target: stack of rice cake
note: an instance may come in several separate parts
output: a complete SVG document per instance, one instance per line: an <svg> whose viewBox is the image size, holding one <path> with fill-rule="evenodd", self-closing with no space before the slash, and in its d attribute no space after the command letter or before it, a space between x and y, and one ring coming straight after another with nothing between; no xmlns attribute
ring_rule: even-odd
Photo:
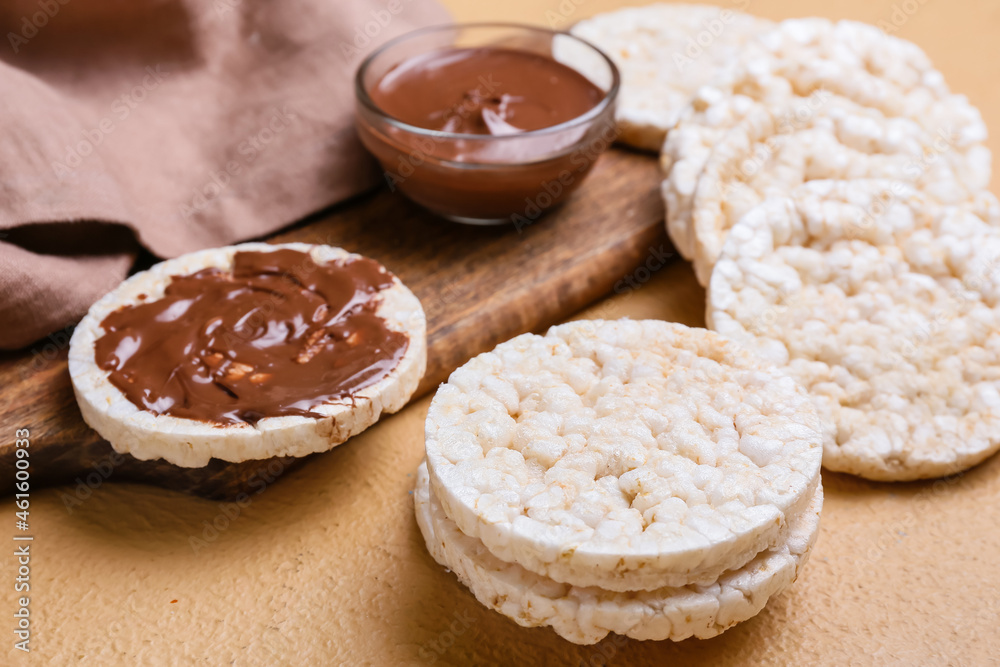
<svg viewBox="0 0 1000 667"><path fill-rule="evenodd" d="M526 626L548 625L571 642L595 643L610 631L640 639L708 638L758 613L770 597L789 587L805 561L817 534L822 498L820 481L821 427L813 403L796 383L712 332L660 321L580 321L551 328L544 337L525 333L457 369L434 397L426 423L426 464L420 469L415 497L417 519L433 557L458 575L482 603Z"/></svg>

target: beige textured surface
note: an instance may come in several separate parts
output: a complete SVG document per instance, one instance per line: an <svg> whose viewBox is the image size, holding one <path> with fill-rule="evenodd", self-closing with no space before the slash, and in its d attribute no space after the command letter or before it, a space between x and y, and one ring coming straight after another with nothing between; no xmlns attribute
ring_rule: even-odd
<svg viewBox="0 0 1000 667"><path fill-rule="evenodd" d="M63 507L72 487L34 492L31 518L36 548L32 583L34 632L32 661L9 653L10 664L134 664L167 664L172 657L185 664L204 656L207 664L268 664L611 665L659 666L679 657L704 660L708 664L925 664L986 665L1000 653L1000 582L997 555L1000 549L1000 458L995 457L953 482L881 485L824 472L826 498L819 540L798 582L753 619L714 639L669 643L639 642L610 636L591 648L573 646L548 629L526 629L481 606L456 578L431 560L413 517L411 491L422 455L420 437L428 403L426 398L262 491L213 541L205 523L227 524L226 508L212 502L141 486L106 484L70 513ZM686 264L666 268L643 288L594 307L593 316L666 317L698 325L703 294ZM0 581L13 581L13 558L3 557ZM3 609L13 609L11 586L4 586ZM189 543L191 535L206 541L196 552ZM13 523L12 500L0 505Z"/></svg>
<svg viewBox="0 0 1000 667"><path fill-rule="evenodd" d="M188 536L202 537L205 522L227 523L219 504L147 487L105 484L69 514L63 504L72 487L33 492L30 531L35 535L32 580L33 652L27 657L4 648L0 661L6 664L256 664L627 665L638 667L684 664L738 665L789 664L989 665L1000 653L1000 459L995 457L956 480L884 486L824 472L826 496L820 538L799 581L754 619L708 641L645 643L610 637L594 647L575 647L546 629L525 629L484 608L427 554L415 522L409 493L419 458L426 398L266 489L223 532L195 553ZM747 10L772 18L811 14L874 21L892 18L894 4L920 7L899 33L921 44L957 90L979 105L996 138L1000 135L1000 6L991 0L905 2L901 0L801 1L755 0ZM657 317L701 325L704 295L685 264L668 267L640 289L597 306L589 312L599 317ZM450 0L460 19L504 18L545 24L559 13L557 0L509 0L502 4ZM14 560L8 548L0 559L0 610L12 627ZM612 8L616 2L584 1L569 19ZM0 507L13 532L13 500L4 499Z"/></svg>

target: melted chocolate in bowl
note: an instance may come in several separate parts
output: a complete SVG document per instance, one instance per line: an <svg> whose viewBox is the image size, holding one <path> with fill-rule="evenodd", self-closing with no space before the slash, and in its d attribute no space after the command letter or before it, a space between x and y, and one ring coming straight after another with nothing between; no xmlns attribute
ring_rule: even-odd
<svg viewBox="0 0 1000 667"><path fill-rule="evenodd" d="M502 136L551 127L583 115L603 100L604 92L578 72L550 58L534 53L504 48L479 47L437 50L410 58L386 73L369 93L372 101L386 113L411 125L427 129L456 133ZM455 148L449 158L459 160L463 157L460 146Z"/></svg>
<svg viewBox="0 0 1000 667"><path fill-rule="evenodd" d="M307 253L285 248L270 252L236 252L230 272L211 267L186 276L174 276L159 300L121 307L101 323L106 333L95 342L96 365L109 372L108 378L135 406L151 412L221 424L255 423L262 418L293 415L320 417L313 409L323 403L353 399L354 393L383 379L397 367L408 347L407 335L390 329L376 313L380 291L393 285L393 276L374 260L357 258L317 265Z"/></svg>
<svg viewBox="0 0 1000 667"><path fill-rule="evenodd" d="M619 80L616 68L602 52L572 36L532 27L500 24L471 24L424 29L393 40L369 56L359 69L356 79L357 131L364 145L379 161L390 189L400 191L415 202L444 217L471 224L523 224L565 200L582 182L598 157L616 138L614 112ZM598 62L593 80L553 56L558 39Z"/></svg>

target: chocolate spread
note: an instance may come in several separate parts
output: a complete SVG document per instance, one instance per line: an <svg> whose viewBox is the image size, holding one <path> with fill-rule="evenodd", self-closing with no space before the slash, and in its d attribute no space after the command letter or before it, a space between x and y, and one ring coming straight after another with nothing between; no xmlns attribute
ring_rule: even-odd
<svg viewBox="0 0 1000 667"><path fill-rule="evenodd" d="M609 95L580 73L545 54L498 47L441 49L407 58L389 70L365 90L379 113L372 113L365 103L359 103L357 128L362 141L381 163L390 189L403 191L410 199L442 215L468 221L500 222L506 219L519 225L564 200L583 180L599 154L614 140L614 95L594 116L570 123L605 103ZM387 122L384 116L403 122L411 128ZM426 130L450 133L454 136L428 134Z"/></svg>
<svg viewBox="0 0 1000 667"><path fill-rule="evenodd" d="M109 372L109 380L135 405L150 412L223 424L254 423L265 417L293 415L319 417L312 409L323 403L352 399L355 392L380 380L397 367L409 344L406 334L390 330L376 312L379 292L391 286L394 278L375 261L362 258L316 265L308 254L287 248L268 252L237 252L230 271L210 267L187 276L173 276L161 299L123 307L107 316L101 324L106 333L95 342L96 365Z"/></svg>
<svg viewBox="0 0 1000 667"><path fill-rule="evenodd" d="M602 100L604 93L582 74L548 57L527 51L485 47L439 50L412 57L389 71L369 93L374 103L387 114L417 127L454 133L504 135L547 128L573 119L587 112Z"/></svg>

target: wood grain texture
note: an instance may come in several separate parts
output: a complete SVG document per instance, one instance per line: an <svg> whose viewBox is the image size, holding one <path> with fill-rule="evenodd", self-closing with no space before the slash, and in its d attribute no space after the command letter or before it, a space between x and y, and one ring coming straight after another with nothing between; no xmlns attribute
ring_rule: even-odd
<svg viewBox="0 0 1000 667"><path fill-rule="evenodd" d="M669 250L664 230L656 161L648 156L613 148L599 160L587 182L568 202L527 226L472 227L446 222L410 203L402 196L383 190L317 216L271 238L275 242L299 241L334 245L375 258L399 276L421 300L428 318L428 368L416 397L426 394L469 358L519 333L541 329L561 320L613 290L615 284L652 255L657 258ZM87 478L145 482L216 499L237 497L270 471L291 469L301 461L280 459L233 464L214 459L206 468L184 469L159 461L140 461L128 455L119 455L83 422L75 402L66 365L69 332L59 332L22 353L0 355L0 386L4 386L0 415L0 479L13 479L15 429L31 429L32 484L87 483Z"/></svg>

